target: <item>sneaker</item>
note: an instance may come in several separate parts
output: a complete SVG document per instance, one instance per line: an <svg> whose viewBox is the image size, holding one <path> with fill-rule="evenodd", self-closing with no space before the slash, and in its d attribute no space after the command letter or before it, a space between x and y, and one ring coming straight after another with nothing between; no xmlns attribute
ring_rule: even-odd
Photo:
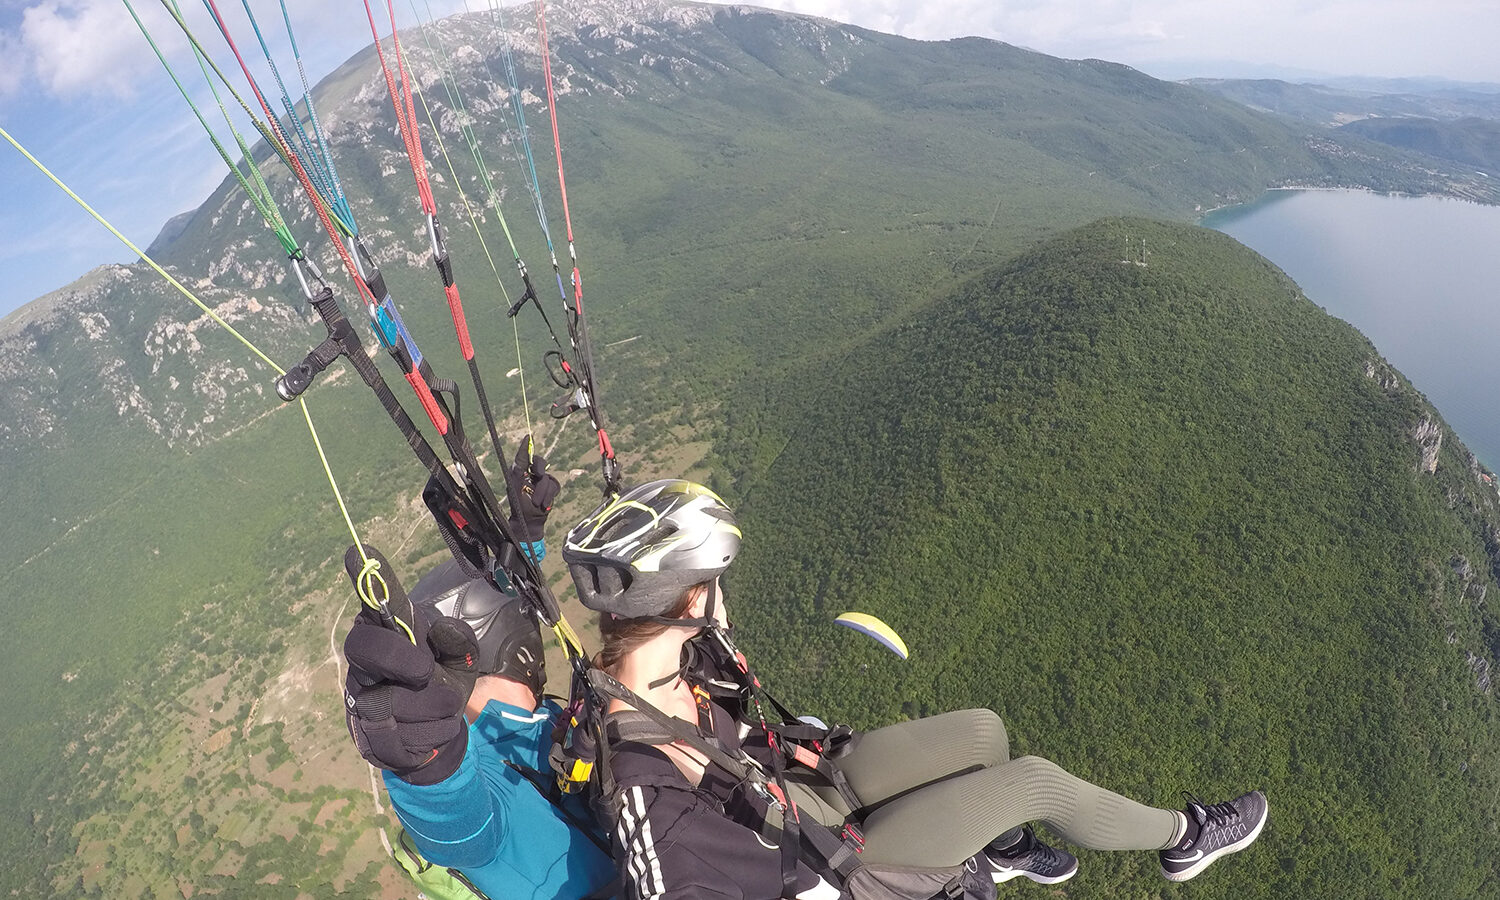
<svg viewBox="0 0 1500 900"><path fill-rule="evenodd" d="M1200 827L1196 839L1184 845L1159 852L1162 874L1170 881L1183 882L1193 878L1217 858L1245 849L1258 838L1268 818L1268 803L1262 791L1254 791L1227 802L1207 806L1189 794L1185 813Z"/></svg>
<svg viewBox="0 0 1500 900"><path fill-rule="evenodd" d="M1001 849L992 845L985 848L981 855L989 864L992 880L998 885L1021 875L1040 884L1056 884L1066 881L1076 873L1078 868L1077 858L1065 851L1050 847L1037 840L1030 825L1025 825L1020 841L1012 846Z"/></svg>

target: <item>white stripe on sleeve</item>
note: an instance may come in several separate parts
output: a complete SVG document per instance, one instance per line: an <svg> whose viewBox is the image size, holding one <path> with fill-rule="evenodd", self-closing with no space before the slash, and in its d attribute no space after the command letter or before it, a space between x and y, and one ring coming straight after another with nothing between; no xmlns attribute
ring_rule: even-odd
<svg viewBox="0 0 1500 900"><path fill-rule="evenodd" d="M654 846L654 838L646 811L642 789L638 786L627 790L622 804L620 821L621 841L627 852L627 869L636 889L636 895L642 900L653 900L662 896L666 892L659 861Z"/></svg>

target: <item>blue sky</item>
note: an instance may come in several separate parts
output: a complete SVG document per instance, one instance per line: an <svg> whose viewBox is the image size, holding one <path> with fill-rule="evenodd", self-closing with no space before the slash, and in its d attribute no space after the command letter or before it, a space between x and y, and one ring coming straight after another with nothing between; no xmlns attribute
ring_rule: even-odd
<svg viewBox="0 0 1500 900"><path fill-rule="evenodd" d="M1500 83L1500 56L1492 45L1500 33L1500 1L1487 0L1125 0L773 0L762 4L928 40L976 34L1067 57L1098 57L1126 63L1161 77L1247 73L1257 69L1314 74L1441 77L1463 81ZM121 0L0 0L0 124L137 243L147 245L167 218L198 205L226 174L222 164L136 29ZM0 316L104 262L127 261L131 255L8 146L0 144ZM287 0L311 78L316 80L370 41L361 0ZM135 5L183 75L197 76L190 54L157 0L138 0ZM232 63L198 4L183 2L190 21L222 63ZM237 0L217 0L241 43L254 41ZM280 24L276 0L250 0L264 27ZM436 16L465 9L465 0L428 0ZM402 25L413 23L410 2L396 4ZM271 38L279 59L290 59L283 36ZM468 9L488 9L486 0L467 0Z"/></svg>

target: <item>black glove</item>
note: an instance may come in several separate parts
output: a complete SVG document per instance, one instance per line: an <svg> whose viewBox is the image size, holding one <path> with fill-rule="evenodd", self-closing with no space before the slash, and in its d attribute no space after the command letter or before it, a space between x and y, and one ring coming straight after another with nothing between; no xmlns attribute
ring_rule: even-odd
<svg viewBox="0 0 1500 900"><path fill-rule="evenodd" d="M539 562L545 554L544 539L544 526L560 488L558 480L546 472L545 457L530 452L532 442L529 434L516 453L514 463L506 474L512 500L511 516L507 524L513 535L523 543L523 548L534 562Z"/></svg>
<svg viewBox="0 0 1500 900"><path fill-rule="evenodd" d="M478 673L478 648L472 629L461 620L441 616L430 623L413 609L388 562L376 551L366 545L365 554L380 563L378 580L365 576L363 560L355 546L346 553L345 567L359 592L363 582L366 595L387 596L390 622L367 604L356 617L343 647L349 667L345 690L346 723L359 752L371 764L390 771L409 783L423 785L439 783L456 771L465 753L468 728L462 713Z"/></svg>

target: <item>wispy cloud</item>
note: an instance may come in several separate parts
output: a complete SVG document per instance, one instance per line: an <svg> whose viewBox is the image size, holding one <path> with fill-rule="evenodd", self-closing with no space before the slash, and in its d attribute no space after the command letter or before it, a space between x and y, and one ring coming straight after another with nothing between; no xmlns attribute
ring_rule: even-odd
<svg viewBox="0 0 1500 900"><path fill-rule="evenodd" d="M27 66L27 50L19 37L11 33L0 31L0 60L5 60L0 66L0 99L16 92L22 84Z"/></svg>
<svg viewBox="0 0 1500 900"><path fill-rule="evenodd" d="M24 10L20 27L20 38L27 52L31 72L45 91L65 98L87 94L106 94L122 97L134 96L134 81L147 69L148 60L142 58L140 37L136 35L123 6L104 0L51 0Z"/></svg>
<svg viewBox="0 0 1500 900"><path fill-rule="evenodd" d="M1130 63L1179 59L1236 60L1345 74L1402 75L1437 75L1475 80L1500 81L1500 56L1493 51L1494 36L1500 33L1500 5L1491 0L1432 0L1419 4L1404 0L1195 0L1082 0L1068 4L1047 0L926 0L753 0L759 5L816 15L918 39L939 40L961 35L981 35L1068 58L1093 56Z"/></svg>
<svg viewBox="0 0 1500 900"><path fill-rule="evenodd" d="M142 81L154 72L158 62L125 5L117 0L42 0L6 17L10 24L0 30L0 46L5 64L0 70L0 96L17 91L26 81L34 81L39 92L64 101L93 97L130 100L143 90ZM190 52L171 15L155 0L142 0L131 5L174 64L191 60ZM204 12L195 4L183 3L183 15L197 34L205 40L214 33Z"/></svg>

